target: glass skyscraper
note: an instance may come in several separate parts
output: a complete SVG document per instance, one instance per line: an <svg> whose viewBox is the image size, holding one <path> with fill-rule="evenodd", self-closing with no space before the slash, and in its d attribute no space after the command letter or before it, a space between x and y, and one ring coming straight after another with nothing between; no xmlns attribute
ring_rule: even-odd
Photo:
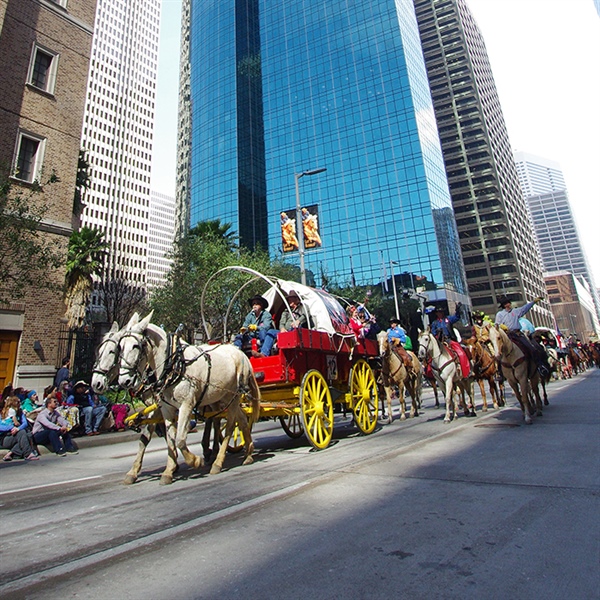
<svg viewBox="0 0 600 600"><path fill-rule="evenodd" d="M245 246L264 245L274 255L282 252L281 213L295 209L295 174L322 167L328 171L300 180L301 206L317 206L321 245L306 251L306 266L318 280L323 273L341 283L376 284L388 275L390 261L397 263L396 272L410 272L416 285L439 290L434 296L468 303L463 265L413 5L410 0L377 0L367 3L292 1L240 0L231 3L190 1L190 100L185 105L190 112L189 162L181 166L189 171L188 192L177 201L189 204L189 224L214 217L233 224ZM290 260L298 260L298 252L289 252Z"/></svg>

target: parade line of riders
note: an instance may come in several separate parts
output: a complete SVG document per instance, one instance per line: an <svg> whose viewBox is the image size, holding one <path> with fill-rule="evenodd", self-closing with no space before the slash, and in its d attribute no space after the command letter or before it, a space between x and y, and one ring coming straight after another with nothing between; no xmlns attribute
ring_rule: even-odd
<svg viewBox="0 0 600 600"><path fill-rule="evenodd" d="M76 383L72 390L68 390L69 364L66 358L55 379L55 384L44 389L44 400L40 401L35 391L13 390L11 386L6 387L0 401L0 447L10 451L2 458L5 462L17 458L38 460L37 444L50 446L57 455L76 454L77 450L71 439L70 430L81 426L81 434L96 435L108 409L91 394L86 383L82 381ZM537 330L524 316L541 298L514 309L509 298L504 296L499 299L499 309L495 318L495 324L504 328L512 341L535 363L541 376L547 380L553 370L561 377L570 377L580 364L584 369L593 364L600 366L600 342L584 345L573 335L565 340L559 333L546 329ZM291 310L286 309L282 314L277 329L268 308L268 301L258 294L249 299L250 310L233 342L240 350L247 349L255 359L269 356L277 340L278 333L301 327L312 327L311 318L297 293L292 291L285 296ZM471 360L470 345L479 341L493 358L489 332L494 323L482 311L474 311L471 337L462 344L454 326L460 319L461 306L459 302L454 315L447 315L442 307L434 308L435 318L430 325L430 332L447 348L458 363L465 377L469 375ZM374 339L381 329L364 304L350 304L347 309L349 323L358 341L365 339ZM413 363L408 351L412 350L412 341L396 317L390 319L387 335L389 343L408 369ZM111 405L110 410L114 416L117 430L123 430L128 409L127 405ZM551 367L548 360L548 352L552 348L558 358Z"/></svg>

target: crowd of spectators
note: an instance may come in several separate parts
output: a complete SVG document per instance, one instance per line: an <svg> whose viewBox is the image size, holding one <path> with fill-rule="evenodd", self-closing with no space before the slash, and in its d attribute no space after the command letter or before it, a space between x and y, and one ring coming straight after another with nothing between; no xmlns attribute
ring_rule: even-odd
<svg viewBox="0 0 600 600"><path fill-rule="evenodd" d="M70 361L65 359L57 373L53 384L45 388L41 399L36 390L26 390L22 388L13 388L10 384L5 387L0 398L0 449L8 450L2 459L5 463L14 459L39 460L38 445L46 446L60 457L78 453L77 447L72 438L78 436L94 436L106 431L125 431L125 419L129 412L129 406L125 404L111 404L105 396L94 394L86 382L78 381L73 384L70 380Z"/></svg>

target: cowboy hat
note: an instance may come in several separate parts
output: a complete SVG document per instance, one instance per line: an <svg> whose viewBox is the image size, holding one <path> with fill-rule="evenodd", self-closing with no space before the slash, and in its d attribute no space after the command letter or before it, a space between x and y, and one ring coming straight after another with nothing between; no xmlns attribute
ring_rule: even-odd
<svg viewBox="0 0 600 600"><path fill-rule="evenodd" d="M500 308L504 308L505 305L512 302L510 298L509 298L505 295L504 295L499 298L498 299L498 304Z"/></svg>
<svg viewBox="0 0 600 600"><path fill-rule="evenodd" d="M298 301L298 302L302 302L302 300L295 290L291 290L286 296L286 300L294 299Z"/></svg>
<svg viewBox="0 0 600 600"><path fill-rule="evenodd" d="M263 309L267 309L268 305L268 301L263 297L259 295L254 296L248 300L248 302L251 308L255 303L261 305Z"/></svg>

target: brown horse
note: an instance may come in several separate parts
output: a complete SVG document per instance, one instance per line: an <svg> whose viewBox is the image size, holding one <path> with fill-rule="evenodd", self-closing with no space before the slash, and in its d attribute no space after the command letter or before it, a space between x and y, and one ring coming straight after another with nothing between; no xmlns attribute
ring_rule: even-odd
<svg viewBox="0 0 600 600"><path fill-rule="evenodd" d="M537 415L542 416L542 403L538 388L539 376L536 363L528 358L517 344L512 341L504 330L497 325L490 328L490 337L496 358L500 361L503 374L508 381L520 404L524 420L528 424L532 423L531 415L535 412L530 400L530 391L535 396Z"/></svg>
<svg viewBox="0 0 600 600"><path fill-rule="evenodd" d="M487 380L494 408L497 409L501 406L505 406L504 393L504 384L500 376L498 364L487 345L478 340L471 338L465 342L470 348L473 361L473 371L475 379L480 388L483 404L482 411L488 411L487 399L485 391L485 382Z"/></svg>
<svg viewBox="0 0 600 600"><path fill-rule="evenodd" d="M420 405L420 398L422 382L422 376L421 363L413 352L408 352L412 359L412 367L407 369L402 360L393 349L388 340L387 331L383 331L376 335L382 360L382 377L387 401L388 423L392 423L393 419L392 412L392 386L397 385L401 410L401 420L406 420L405 388L409 392L412 401L411 405L410 418L417 416Z"/></svg>

